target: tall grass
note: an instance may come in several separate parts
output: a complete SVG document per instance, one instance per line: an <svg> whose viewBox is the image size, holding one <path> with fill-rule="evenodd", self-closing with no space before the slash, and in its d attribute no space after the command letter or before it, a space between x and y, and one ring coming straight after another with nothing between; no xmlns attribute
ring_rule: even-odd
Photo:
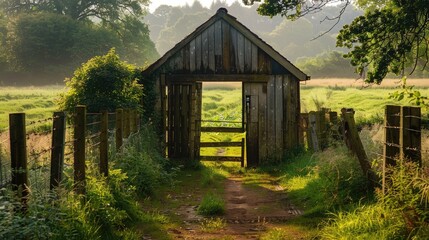
<svg viewBox="0 0 429 240"><path fill-rule="evenodd" d="M0 196L0 239L138 239L142 237L132 228L135 224L154 218L142 212L137 202L138 196L148 196L154 192L155 188L164 182L171 182L175 169L170 166L162 156L159 146L159 140L150 126L144 126L141 131L127 142L122 154L118 153L110 166L108 179L99 175L94 159L88 158L86 162L87 168L86 196L77 195L73 192L72 167L65 166L65 173L66 177L60 188L49 194L41 194L37 191L31 192L28 204L28 213L25 215L13 210L20 204L11 192L6 189L1 189Z"/></svg>

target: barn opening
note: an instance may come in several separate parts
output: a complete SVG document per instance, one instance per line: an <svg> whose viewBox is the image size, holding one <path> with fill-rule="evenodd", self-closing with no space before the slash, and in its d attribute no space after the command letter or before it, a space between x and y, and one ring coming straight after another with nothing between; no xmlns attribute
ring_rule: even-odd
<svg viewBox="0 0 429 240"><path fill-rule="evenodd" d="M243 112L242 84L238 79L237 82L202 82L202 104L201 127L200 152L200 160L211 161L244 161L244 149L245 127Z"/></svg>

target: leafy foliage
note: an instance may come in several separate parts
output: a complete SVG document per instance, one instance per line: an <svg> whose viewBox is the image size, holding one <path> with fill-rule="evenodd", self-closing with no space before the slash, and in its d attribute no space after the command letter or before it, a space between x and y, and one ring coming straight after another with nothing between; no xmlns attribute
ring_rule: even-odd
<svg viewBox="0 0 429 240"><path fill-rule="evenodd" d="M105 21L115 21L125 15L123 14L130 13L133 15L139 16L143 14L143 10L142 6L147 5L148 1L146 0L90 0L85 1L73 0L64 1L52 0L47 0L43 1L35 0L20 1L0 0L0 6L9 14L24 13L33 11L42 12L52 12L57 14L66 15L76 20L85 20L92 17L98 18Z"/></svg>
<svg viewBox="0 0 429 240"><path fill-rule="evenodd" d="M149 196L153 194L157 188L163 183L171 183L176 170L162 155L161 145L158 143L159 138L155 133L154 127L150 125L144 125L140 130L141 134L131 137L129 145L125 146L122 154L114 163L115 167L123 170L128 176L127 181L130 185L135 186L137 194L141 196Z"/></svg>
<svg viewBox="0 0 429 240"><path fill-rule="evenodd" d="M139 102L142 96L142 88L137 82L136 77L139 71L134 67L119 60L119 56L116 54L114 48L103 56L98 56L93 58L76 70L74 76L70 79L66 79L66 84L69 90L60 96L59 104L62 109L72 112L76 105L86 105L89 111L93 112L103 110L108 110L112 111L120 107L135 108L139 108Z"/></svg>
<svg viewBox="0 0 429 240"><path fill-rule="evenodd" d="M346 56L351 59L352 64L362 76L366 71L365 80L370 83L380 83L388 72L405 75L404 71L408 65L412 64L410 75L419 65L423 70L429 61L429 49L427 45L429 38L428 34L429 26L429 5L427 0L406 1L392 0L360 0L354 1L346 0L342 2L342 7L335 17L327 16L328 19L339 21L348 5L355 3L362 8L366 9L365 15L356 17L350 25L345 25L337 37L337 46L352 49ZM291 0L275 0L271 1L264 1L258 8L258 12L263 15L274 16L279 14L290 19L296 19L310 13L318 12L329 4L339 2L335 0L319 1ZM257 0L242 0L249 5Z"/></svg>
<svg viewBox="0 0 429 240"><path fill-rule="evenodd" d="M394 99L398 101L400 101L406 98L411 102L416 104L418 106L424 106L429 107L428 97L427 96L423 96L419 90L415 90L413 86L408 86L406 82L407 78L403 77L401 80L400 89L390 94L389 97Z"/></svg>

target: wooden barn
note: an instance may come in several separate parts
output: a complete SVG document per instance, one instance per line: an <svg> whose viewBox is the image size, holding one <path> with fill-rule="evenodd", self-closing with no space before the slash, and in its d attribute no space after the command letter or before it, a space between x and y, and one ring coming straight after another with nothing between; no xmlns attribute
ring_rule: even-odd
<svg viewBox="0 0 429 240"><path fill-rule="evenodd" d="M204 143L200 143L201 127L201 121L202 82L241 82L243 91L243 118L242 131L246 131L246 152L247 166L255 166L265 161L280 159L286 151L295 148L298 144L298 130L300 110L300 81L309 80L309 77L274 49L227 12L226 8L220 8L217 13L177 44L156 62L143 71L143 77L154 81L158 98L155 108L162 117L164 130L166 137L167 154L170 159L178 158L195 160L200 159L200 148Z"/></svg>

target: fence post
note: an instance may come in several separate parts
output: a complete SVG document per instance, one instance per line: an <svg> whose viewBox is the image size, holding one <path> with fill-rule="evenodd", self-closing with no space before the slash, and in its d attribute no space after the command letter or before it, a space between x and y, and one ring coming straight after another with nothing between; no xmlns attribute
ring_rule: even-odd
<svg viewBox="0 0 429 240"><path fill-rule="evenodd" d="M66 116L64 112L54 112L53 117L53 128L52 137L51 164L50 187L50 191L59 186L59 185L62 180L63 169L64 159L65 135L66 131Z"/></svg>
<svg viewBox="0 0 429 240"><path fill-rule="evenodd" d="M28 186L27 165L26 138L25 113L14 113L9 115L10 140L11 162L12 172L11 170L12 178L12 186L14 191L17 191L18 197L20 197L23 205L22 210L26 212L26 206L28 193L27 184Z"/></svg>
<svg viewBox="0 0 429 240"><path fill-rule="evenodd" d="M319 151L319 143L317 131L317 116L316 112L312 111L311 111L308 116L309 122L308 120L309 125L310 133L309 135L311 140L308 144L309 144L309 149L310 149L316 152Z"/></svg>
<svg viewBox="0 0 429 240"><path fill-rule="evenodd" d="M123 137L126 138L128 138L130 134L130 110L128 109L124 109L123 113L124 113L123 121L124 121L123 133Z"/></svg>
<svg viewBox="0 0 429 240"><path fill-rule="evenodd" d="M74 174L75 188L75 192L79 194L85 194L85 146L86 119L86 106L80 105L75 107L75 111L76 117L75 115L74 138Z"/></svg>
<svg viewBox="0 0 429 240"><path fill-rule="evenodd" d="M364 174L368 180L368 186L370 190L374 189L378 181L376 174L372 171L371 166L358 133L354 118L354 111L351 109L347 109L343 108L342 110L343 126L344 134L346 142L347 147L357 156L359 163Z"/></svg>
<svg viewBox="0 0 429 240"><path fill-rule="evenodd" d="M100 141L99 152L100 150L100 155L99 170L102 175L107 177L108 175L108 114L107 110L105 110L101 112L101 124Z"/></svg>
<svg viewBox="0 0 429 240"><path fill-rule="evenodd" d="M245 147L245 138L242 138L241 145L241 167L242 167L246 166L244 164L244 159L245 155L244 157Z"/></svg>
<svg viewBox="0 0 429 240"><path fill-rule="evenodd" d="M119 152L123 144L123 109L117 109L116 112L116 132L115 136L116 146L116 151Z"/></svg>
<svg viewBox="0 0 429 240"><path fill-rule="evenodd" d="M400 137L400 143L399 141L400 148L400 157L403 159L407 159L417 163L420 167L422 165L421 152L421 109L418 107L407 107L403 106L405 107L401 107L400 130L401 128Z"/></svg>

